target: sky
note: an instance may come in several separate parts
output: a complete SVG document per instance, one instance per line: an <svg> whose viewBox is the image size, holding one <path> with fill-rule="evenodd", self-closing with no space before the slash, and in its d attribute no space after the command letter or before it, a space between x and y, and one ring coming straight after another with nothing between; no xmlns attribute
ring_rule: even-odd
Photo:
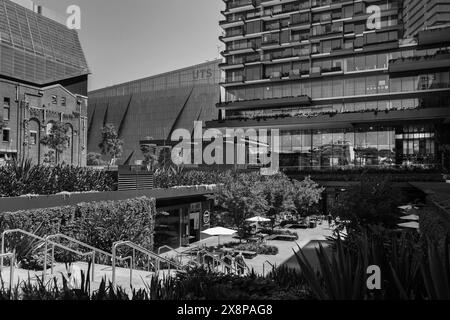
<svg viewBox="0 0 450 320"><path fill-rule="evenodd" d="M223 19L220 13L224 8L224 2L220 0L36 0L35 2L64 16L68 16L65 11L69 5L78 5L81 9L81 28L79 32L80 38L91 72L89 89L93 90L186 67L220 58L218 46L224 46L218 39L221 32L218 22Z"/></svg>

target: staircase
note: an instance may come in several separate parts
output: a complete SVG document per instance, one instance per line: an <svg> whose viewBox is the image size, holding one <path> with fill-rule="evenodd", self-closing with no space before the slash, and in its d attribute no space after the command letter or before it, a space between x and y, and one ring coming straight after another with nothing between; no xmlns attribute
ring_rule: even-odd
<svg viewBox="0 0 450 320"><path fill-rule="evenodd" d="M221 259L215 255L203 249L198 248L195 255L189 255L185 253L181 253L174 249L167 246L159 248L157 254L129 241L120 241L113 244L111 253L101 250L63 234L57 234L41 237L26 231L18 229L3 231L0 256L0 272L5 285L13 284L13 286L29 279L34 282L41 280L46 284L56 278L61 285L63 277L69 278L65 263L54 263L56 250L68 252L84 261L77 261L72 264L87 274L90 265L90 272L91 290L97 290L103 278L107 283L111 282L113 286L120 286L125 289L136 289L145 288L152 278L156 276L160 278L176 275L177 272L185 270L190 267L199 267L204 266L219 272L237 274L244 274L248 271L248 267L233 263L232 257L225 257ZM39 271L32 271L16 268L15 253L6 253L5 249L7 237L11 235L18 235L24 238L29 238L38 247L43 249L44 255L44 268L47 272ZM131 255L124 257L119 255L119 248L126 249ZM163 248L171 251L161 254ZM9 265L5 267L4 260L9 261ZM14 251L14 246L8 249Z"/></svg>

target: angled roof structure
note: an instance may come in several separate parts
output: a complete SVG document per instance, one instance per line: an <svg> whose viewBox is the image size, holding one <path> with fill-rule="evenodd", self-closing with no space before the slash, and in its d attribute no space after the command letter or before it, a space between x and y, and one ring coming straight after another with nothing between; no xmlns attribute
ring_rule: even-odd
<svg viewBox="0 0 450 320"><path fill-rule="evenodd" d="M89 74L88 66L79 39L77 31L68 29L65 25L46 17L39 13L9 0L0 0L0 76L7 77L39 85L44 85L75 77Z"/></svg>

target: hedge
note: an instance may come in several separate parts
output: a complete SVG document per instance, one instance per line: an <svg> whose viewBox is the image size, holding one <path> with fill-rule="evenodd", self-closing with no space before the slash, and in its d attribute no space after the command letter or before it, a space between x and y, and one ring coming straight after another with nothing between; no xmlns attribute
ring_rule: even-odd
<svg viewBox="0 0 450 320"><path fill-rule="evenodd" d="M114 191L117 187L117 173L101 171L78 167L64 165L60 165L55 167L33 165L29 162L25 161L20 163L13 163L6 166L0 167L0 197L15 197L29 194L42 195L51 195L63 192Z"/></svg>
<svg viewBox="0 0 450 320"><path fill-rule="evenodd" d="M131 241L149 250L153 250L153 239L156 211L156 200L144 197L126 200L83 203L74 206L70 206L5 213L0 216L0 232L11 229L21 229L42 236L46 236L51 234L62 233L109 253L115 241ZM25 237L18 235L12 235L7 238L7 250L15 249L23 252L18 252L19 260L30 259L30 254L35 253L21 247Z"/></svg>

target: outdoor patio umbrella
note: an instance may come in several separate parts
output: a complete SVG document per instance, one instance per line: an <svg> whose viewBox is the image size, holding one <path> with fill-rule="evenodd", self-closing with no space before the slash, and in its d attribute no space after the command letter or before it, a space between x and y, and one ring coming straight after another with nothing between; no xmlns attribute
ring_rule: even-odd
<svg viewBox="0 0 450 320"><path fill-rule="evenodd" d="M255 217L247 219L246 221L249 222L256 222L256 225L258 231L259 229L259 223L262 222L269 222L272 220L259 216L255 216Z"/></svg>
<svg viewBox="0 0 450 320"><path fill-rule="evenodd" d="M399 227L413 229L419 229L419 223L417 222L406 222L408 223L404 223L398 224Z"/></svg>
<svg viewBox="0 0 450 320"><path fill-rule="evenodd" d="M419 221L419 216L414 214L409 215L405 216L404 216L399 219L403 220L416 221Z"/></svg>
<svg viewBox="0 0 450 320"><path fill-rule="evenodd" d="M246 221L251 222L269 222L272 220L259 216L255 216L255 217L247 219Z"/></svg>
<svg viewBox="0 0 450 320"><path fill-rule="evenodd" d="M201 232L209 235L214 236L218 236L218 243L220 246L220 236L231 235L232 235L238 232L234 230L221 227L218 227L209 229Z"/></svg>

